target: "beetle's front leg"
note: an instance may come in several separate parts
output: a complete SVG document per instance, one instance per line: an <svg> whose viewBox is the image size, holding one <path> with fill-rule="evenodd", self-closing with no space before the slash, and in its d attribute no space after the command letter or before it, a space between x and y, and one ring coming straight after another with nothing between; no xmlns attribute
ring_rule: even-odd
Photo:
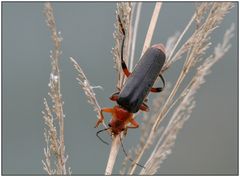
<svg viewBox="0 0 240 177"><path fill-rule="evenodd" d="M130 122L131 126L126 126L126 128L124 130L124 135L128 134L127 133L128 128L138 128L139 126L138 122L137 121L136 122L133 118L129 120L129 124Z"/></svg>
<svg viewBox="0 0 240 177"><path fill-rule="evenodd" d="M134 120L136 119L130 119L129 122L130 122L132 126L127 126L127 128L138 128L139 126L138 122L136 121Z"/></svg>
<svg viewBox="0 0 240 177"><path fill-rule="evenodd" d="M96 129L98 127L100 123L102 123L104 119L103 112L112 113L113 113L114 109L112 108L102 108L100 111L100 116L97 121L95 127Z"/></svg>

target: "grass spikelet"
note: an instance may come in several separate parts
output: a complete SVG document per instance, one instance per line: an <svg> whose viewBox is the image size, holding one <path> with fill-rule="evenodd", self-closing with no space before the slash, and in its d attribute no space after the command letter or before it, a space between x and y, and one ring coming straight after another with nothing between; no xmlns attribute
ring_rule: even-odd
<svg viewBox="0 0 240 177"><path fill-rule="evenodd" d="M50 90L49 95L52 102L52 106L49 105L46 99L44 99L45 110L43 112L43 117L46 127L44 130L44 135L46 144L46 148L44 148L45 161L42 160L43 165L43 169L50 175L66 175L69 171L66 170L66 163L68 156L65 156L64 131L64 118L65 116L63 112L63 104L60 86L60 72L59 61L61 53L61 44L62 38L57 30L56 25L55 19L53 13L53 9L50 3L44 3L44 12L46 19L47 26L49 27L51 33L51 37L54 45L54 48L50 55L51 63L52 69L51 67L51 72L49 82L49 86ZM55 161L51 158L54 157ZM55 167L51 164L54 163Z"/></svg>
<svg viewBox="0 0 240 177"><path fill-rule="evenodd" d="M100 113L101 107L100 107L96 97L96 95L93 89L94 87L95 89L96 85L95 87L90 85L90 83L83 71L79 64L71 57L70 58L71 62L72 62L74 67L78 73L78 77L76 78L79 82L79 83L83 90L88 100L88 102L93 108L96 113L98 118L100 117ZM103 126L104 124L105 128L107 127L105 123L103 121ZM101 87L100 88L102 87L98 86L97 87Z"/></svg>
<svg viewBox="0 0 240 177"><path fill-rule="evenodd" d="M121 47L123 36L121 29L119 27L120 25L118 19L118 15L121 19L122 23L124 29L126 33L126 35L124 47L124 55L123 57L126 63L128 63L129 53L129 43L130 27L131 21L130 23L131 17L131 11L132 13L131 3L127 2L120 2L122 3L117 3L116 17L116 21L114 25L115 26L115 30L113 34L113 35L115 42L114 48L112 50L113 57L115 65L114 66L117 72L117 82L116 87L120 89L121 89L125 80L125 77L123 73L122 75L121 64L121 58L120 60L121 52Z"/></svg>

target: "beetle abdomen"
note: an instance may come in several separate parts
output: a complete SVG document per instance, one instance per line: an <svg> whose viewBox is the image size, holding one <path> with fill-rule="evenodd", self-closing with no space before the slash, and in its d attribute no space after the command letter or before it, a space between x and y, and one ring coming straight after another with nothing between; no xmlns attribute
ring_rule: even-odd
<svg viewBox="0 0 240 177"><path fill-rule="evenodd" d="M134 69L131 75L127 78L126 82L119 95L119 97L117 101L118 104L130 112L134 113L138 111L144 99L148 94L155 81L160 73L165 61L165 54L162 50L157 47L150 47L144 54Z"/></svg>

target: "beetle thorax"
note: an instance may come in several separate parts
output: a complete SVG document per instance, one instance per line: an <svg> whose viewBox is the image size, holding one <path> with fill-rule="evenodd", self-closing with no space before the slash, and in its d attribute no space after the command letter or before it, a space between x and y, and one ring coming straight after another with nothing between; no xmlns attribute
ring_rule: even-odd
<svg viewBox="0 0 240 177"><path fill-rule="evenodd" d="M125 122L125 120L126 122L128 118L131 117L132 113L131 113L124 109L119 106L116 106L114 107L115 111L115 116L117 120Z"/></svg>
<svg viewBox="0 0 240 177"><path fill-rule="evenodd" d="M118 106L115 106L114 109L115 111L113 119L110 121L109 125L111 128L112 133L116 135L118 134L125 129L126 124L127 124L129 119L132 115L133 114L129 112L122 108Z"/></svg>

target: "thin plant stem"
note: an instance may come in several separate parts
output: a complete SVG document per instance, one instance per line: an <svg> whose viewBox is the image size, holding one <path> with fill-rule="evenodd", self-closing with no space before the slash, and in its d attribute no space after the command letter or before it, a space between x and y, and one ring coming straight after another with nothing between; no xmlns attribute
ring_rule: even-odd
<svg viewBox="0 0 240 177"><path fill-rule="evenodd" d="M133 67L134 58L135 50L136 40L139 22L140 18L140 14L142 5L142 2L138 2L137 7L135 20L133 34L132 44L131 48L131 52L130 63L129 70L132 71Z"/></svg>
<svg viewBox="0 0 240 177"><path fill-rule="evenodd" d="M172 56L178 45L182 39L185 34L186 33L193 22L195 18L196 15L195 12L191 19L188 23L184 30L183 31L180 35L172 50L171 49L171 53L170 53L168 61L170 61ZM177 55L176 53L175 57ZM180 49L179 51L181 51Z"/></svg>
<svg viewBox="0 0 240 177"><path fill-rule="evenodd" d="M120 145L121 145L120 138L121 134L116 135L118 136L113 136L111 148L108 161L107 164L105 172L105 175L111 175L113 170L113 169L116 159L119 149Z"/></svg>
<svg viewBox="0 0 240 177"><path fill-rule="evenodd" d="M153 35L157 21L162 5L162 2L156 2L156 3L152 16L148 30L146 36L142 51L141 56L143 55L149 46L150 46Z"/></svg>
<svg viewBox="0 0 240 177"><path fill-rule="evenodd" d="M97 112L97 115L99 119L100 115L101 108L96 97L96 95L93 89L95 87L93 86L91 86L89 81L86 76L83 70L80 66L76 61L74 58L70 57L70 59L78 73L78 77L76 78L79 82L79 83L82 87L85 94L88 100L88 104L89 102L92 106L95 112ZM104 119L102 123L105 128L107 128ZM101 86L95 86L96 87L100 87L101 89Z"/></svg>
<svg viewBox="0 0 240 177"><path fill-rule="evenodd" d="M44 116L43 116L46 126L47 124L47 129L45 129L45 139L47 143L47 147L45 148L46 164L44 161L44 169L50 174L67 175L66 166L67 155L65 158L64 132L64 121L63 104L61 92L60 77L60 70L59 61L61 53L61 44L62 38L59 32L57 32L56 23L55 18L53 13L53 9L50 3L44 3L44 13L46 17L46 22L49 28L51 33L51 37L54 45L54 48L50 56L51 60L52 68L50 76L50 81L49 85L50 89L49 95L52 100L52 110L48 105L46 98L44 102L45 106L45 112L43 112ZM56 169L51 169L51 152L56 158ZM56 128L53 117L56 117L58 124L58 128ZM48 165L48 167L45 166Z"/></svg>

